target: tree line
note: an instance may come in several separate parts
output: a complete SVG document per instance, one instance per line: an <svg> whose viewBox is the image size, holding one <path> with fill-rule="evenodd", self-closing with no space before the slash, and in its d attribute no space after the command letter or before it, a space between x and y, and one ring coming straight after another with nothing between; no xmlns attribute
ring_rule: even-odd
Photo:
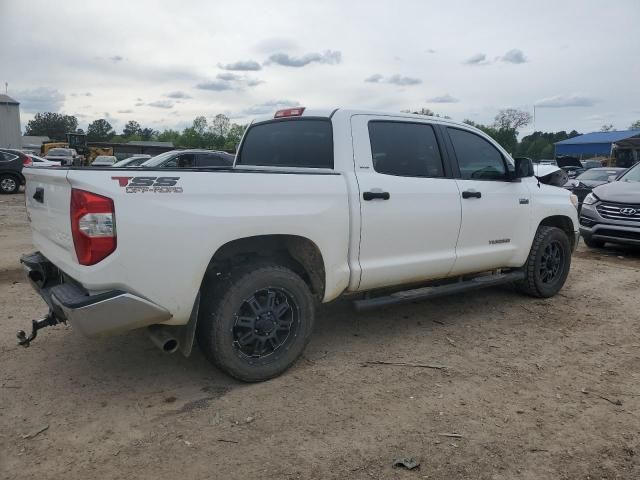
<svg viewBox="0 0 640 480"><path fill-rule="evenodd" d="M234 151L247 126L231 122L227 116L219 113L209 120L204 116L199 116L194 119L191 126L185 128L181 131L170 129L159 131L142 125L136 121L132 120L126 123L121 133L117 133L106 119L97 119L89 124L86 133L88 142L125 142L137 140L172 142L174 146L190 148L203 148ZM497 113L492 124L480 124L465 118L464 123L471 125L483 131L494 139L514 156L526 156L535 160L554 158L554 143L580 135L576 130L553 132L536 131L518 141L518 131L530 123L532 118L528 112L515 109L503 109ZM77 117L52 112L36 113L36 116L26 124L25 135L46 136L54 140L66 141L66 132L84 133L78 126ZM440 117L441 116L426 107L414 111L406 110L402 112ZM640 129L640 119L629 126L629 130ZM613 125L603 125L600 131L609 131L614 129Z"/></svg>
<svg viewBox="0 0 640 480"><path fill-rule="evenodd" d="M139 122L132 120L126 123L121 133L117 133L109 122L105 119L98 119L91 122L88 126L86 132L88 142L103 142L124 143L130 141L155 141L172 142L174 146L190 148L203 148L223 150L234 150L241 139L246 126L231 122L229 118L221 113L208 120L205 116L199 116L194 119L191 126L185 128L181 131L172 129L166 129L161 132L152 128L142 126ZM24 135L47 136L52 140L66 141L66 133L86 133L78 127L78 121L76 117L52 112L36 113L33 119L27 122Z"/></svg>

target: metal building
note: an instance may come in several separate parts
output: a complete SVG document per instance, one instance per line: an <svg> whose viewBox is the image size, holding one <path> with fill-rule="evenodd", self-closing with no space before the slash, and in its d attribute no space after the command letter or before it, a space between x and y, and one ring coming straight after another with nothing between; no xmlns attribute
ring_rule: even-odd
<svg viewBox="0 0 640 480"><path fill-rule="evenodd" d="M7 95L0 93L0 147L13 148L22 148L22 142L20 120L19 103Z"/></svg>
<svg viewBox="0 0 640 480"><path fill-rule="evenodd" d="M594 132L578 136L555 143L555 156L563 155L574 156L581 159L598 156L609 157L615 157L617 166L628 167L640 160L640 130L628 130L626 131Z"/></svg>

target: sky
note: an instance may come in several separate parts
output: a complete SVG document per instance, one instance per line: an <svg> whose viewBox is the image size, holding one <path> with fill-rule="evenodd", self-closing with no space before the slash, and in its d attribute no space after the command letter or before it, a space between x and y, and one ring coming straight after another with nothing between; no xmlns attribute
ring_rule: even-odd
<svg viewBox="0 0 640 480"><path fill-rule="evenodd" d="M119 132L128 120L137 120L143 127L183 129L197 116L224 113L237 123L287 106L363 108L393 112L426 108L455 119L491 123L499 109L514 108L535 112L535 123L520 132L577 130L583 133L600 129L606 123L623 130L640 117L640 4L638 0L523 1L301 0L166 1L162 0L58 1L0 0L0 87L8 82L8 94L20 102L23 127L36 112L53 111L77 116L81 127L98 118L106 118Z"/></svg>

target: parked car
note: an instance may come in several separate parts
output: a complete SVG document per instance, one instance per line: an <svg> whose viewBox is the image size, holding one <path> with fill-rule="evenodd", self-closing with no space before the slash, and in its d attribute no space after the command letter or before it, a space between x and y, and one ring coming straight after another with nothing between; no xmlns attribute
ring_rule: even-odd
<svg viewBox="0 0 640 480"><path fill-rule="evenodd" d="M514 161L499 144L475 127L438 117L335 109L309 111L299 106L250 123L232 168L179 170L163 168L168 158L196 165L201 151L174 152L147 162L143 171L90 171L83 169L28 169L26 204L37 252L21 259L34 287L52 308L48 316L36 323L33 330L67 320L79 331L90 336L111 334L146 327L154 343L164 351L190 353L195 336L206 357L225 371L244 381L262 381L281 374L302 354L314 327L316 305L349 294L364 294L353 303L361 310L488 286L515 282L520 290L535 297L553 297L565 284L578 235L577 199L565 189L548 185L533 177L533 164L527 160ZM27 345L32 337L20 332L20 342ZM414 289L418 281L431 287Z"/></svg>
<svg viewBox="0 0 640 480"><path fill-rule="evenodd" d="M598 168L602 167L603 166L601 161L597 160L582 160L581 163L585 169Z"/></svg>
<svg viewBox="0 0 640 480"><path fill-rule="evenodd" d="M163 153L152 158L143 163L141 166L152 168L200 168L223 167L229 167L233 165L235 156L223 151L216 151L208 150L192 149L190 150L175 150Z"/></svg>
<svg viewBox="0 0 640 480"><path fill-rule="evenodd" d="M100 155L95 158L91 164L91 166L96 167L110 167L114 165L117 161L117 159L115 156L105 155Z"/></svg>
<svg viewBox="0 0 640 480"><path fill-rule="evenodd" d="M570 156L558 156L555 161L557 165L565 171L570 179L574 178L586 170L582 164L577 158Z"/></svg>
<svg viewBox="0 0 640 480"><path fill-rule="evenodd" d="M18 193L20 186L25 185L25 178L22 172L24 166L29 166L32 162L30 157L18 150L10 149L0 149L0 194L9 194Z"/></svg>
<svg viewBox="0 0 640 480"><path fill-rule="evenodd" d="M61 166L61 162L59 161L51 161L33 154L28 154L28 155L31 159L33 163L33 166L40 166L57 167Z"/></svg>
<svg viewBox="0 0 640 480"><path fill-rule="evenodd" d="M135 167L139 166L151 158L153 158L149 155L136 155L131 157L121 160L113 164L113 167Z"/></svg>
<svg viewBox="0 0 640 480"><path fill-rule="evenodd" d="M582 209L580 213L580 231L586 245L592 248L602 248L606 242L621 244L640 245L640 162L626 171L615 181L597 186L584 199Z"/></svg>
<svg viewBox="0 0 640 480"><path fill-rule="evenodd" d="M585 197L597 186L612 181L626 169L622 168L608 168L600 167L586 170L574 179L570 179L564 186L578 197L579 205L581 206Z"/></svg>
<svg viewBox="0 0 640 480"><path fill-rule="evenodd" d="M69 166L73 165L78 157L78 155L75 149L67 148L51 148L48 152L45 158L50 161L58 161L64 166Z"/></svg>

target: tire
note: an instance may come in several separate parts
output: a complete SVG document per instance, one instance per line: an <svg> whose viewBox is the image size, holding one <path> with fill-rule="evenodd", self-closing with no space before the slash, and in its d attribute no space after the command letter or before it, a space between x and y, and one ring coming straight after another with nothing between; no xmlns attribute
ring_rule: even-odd
<svg viewBox="0 0 640 480"><path fill-rule="evenodd" d="M18 193L20 186L20 180L16 176L9 174L2 174L0 177L0 193L5 194L11 194Z"/></svg>
<svg viewBox="0 0 640 480"><path fill-rule="evenodd" d="M571 261L571 248L569 240L565 232L558 228L545 226L540 226L537 231L527 261L523 267L526 278L516 284L519 290L524 293L534 297L545 298L553 296L558 293L563 286L569 273Z"/></svg>
<svg viewBox="0 0 640 480"><path fill-rule="evenodd" d="M251 265L233 272L228 278L212 282L205 282L202 293L202 312L199 319L197 336L200 347L206 357L214 364L235 378L247 382L259 382L278 376L290 367L300 357L310 338L315 323L315 303L308 286L296 273L281 265Z"/></svg>
<svg viewBox="0 0 640 480"><path fill-rule="evenodd" d="M586 246L590 248L603 248L605 244L605 242L604 241L594 240L590 238L584 237L583 236L583 240Z"/></svg>

